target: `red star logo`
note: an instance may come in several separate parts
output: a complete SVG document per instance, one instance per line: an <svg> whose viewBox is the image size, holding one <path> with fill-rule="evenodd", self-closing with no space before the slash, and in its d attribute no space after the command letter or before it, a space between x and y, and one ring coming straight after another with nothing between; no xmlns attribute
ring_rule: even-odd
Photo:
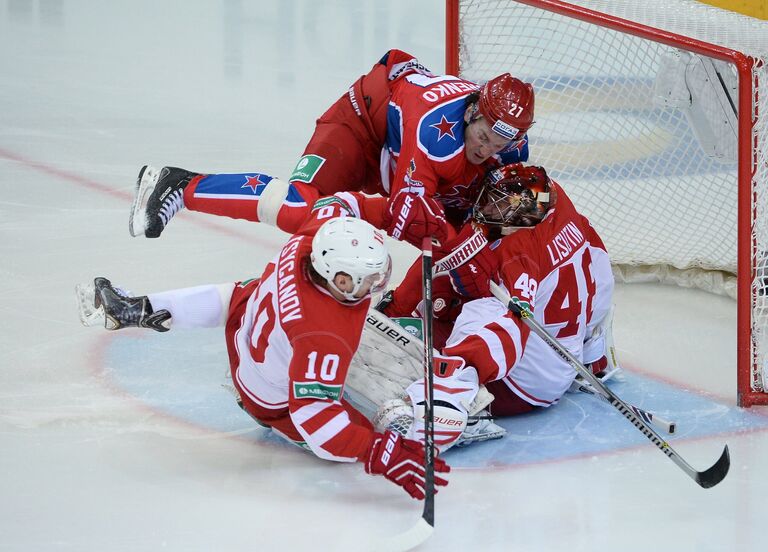
<svg viewBox="0 0 768 552"><path fill-rule="evenodd" d="M471 182L466 185L454 184L450 191L445 191L434 197L445 206L453 207L461 209L470 208L473 202L470 201L474 194L473 193L476 188L476 178L473 178Z"/></svg>
<svg viewBox="0 0 768 552"><path fill-rule="evenodd" d="M245 187L251 188L255 195L259 186L263 186L267 184L267 182L262 181L261 178L262 175L258 175L254 176L246 176L246 182L240 188L247 188Z"/></svg>
<svg viewBox="0 0 768 552"><path fill-rule="evenodd" d="M454 120L454 122L448 121L444 115L441 115L441 119L439 123L433 124L429 126L438 130L438 141L447 135L451 137L451 139L456 139L453 130L454 126L459 122Z"/></svg>

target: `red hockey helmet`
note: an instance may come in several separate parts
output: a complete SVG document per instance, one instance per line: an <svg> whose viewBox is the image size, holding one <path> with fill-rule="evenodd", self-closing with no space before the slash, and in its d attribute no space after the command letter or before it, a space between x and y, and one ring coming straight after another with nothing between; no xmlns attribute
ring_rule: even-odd
<svg viewBox="0 0 768 552"><path fill-rule="evenodd" d="M524 135L534 123L534 108L535 98L532 85L513 77L508 72L490 80L481 88L478 106L480 114L485 118L493 131L503 137L511 141L522 139Z"/></svg>
<svg viewBox="0 0 768 552"><path fill-rule="evenodd" d="M505 228L528 227L536 225L543 219L549 208L550 198L551 182L544 168L536 166L526 166L521 163L515 163L489 171L483 181L480 192L473 208L473 217L477 222L490 226Z"/></svg>

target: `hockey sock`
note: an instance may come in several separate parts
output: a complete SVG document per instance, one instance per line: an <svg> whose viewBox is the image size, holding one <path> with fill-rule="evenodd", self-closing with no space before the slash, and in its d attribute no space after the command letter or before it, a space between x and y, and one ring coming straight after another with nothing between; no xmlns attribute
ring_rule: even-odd
<svg viewBox="0 0 768 552"><path fill-rule="evenodd" d="M208 285L172 290L148 295L152 307L155 312L166 308L172 315L173 328L198 328L223 326L226 321L230 301L234 287L234 283L217 285Z"/></svg>

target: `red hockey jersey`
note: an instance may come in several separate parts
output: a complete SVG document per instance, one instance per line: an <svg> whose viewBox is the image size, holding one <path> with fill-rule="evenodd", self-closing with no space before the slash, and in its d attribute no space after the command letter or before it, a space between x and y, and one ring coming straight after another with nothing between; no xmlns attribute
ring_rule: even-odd
<svg viewBox="0 0 768 552"><path fill-rule="evenodd" d="M370 302L369 298L352 304L339 302L326 290L312 282L307 269L312 237L321 220L312 219L303 233L291 238L278 255L266 268L256 288L234 314L239 317L239 324L227 325L227 337L229 348L236 351L233 378L240 392L259 407L275 413L276 418L287 411L294 426L308 447L319 457L339 461L356 461L364 455L372 439L372 429L353 422L352 418L360 418L342 400L344 384L351 360L358 346Z"/></svg>
<svg viewBox="0 0 768 552"><path fill-rule="evenodd" d="M466 158L464 140L464 117L467 96L481 88L475 83L450 75L435 76L409 54L398 50L390 50L380 62L387 66L391 93L387 114L387 130L382 159L382 181L387 195L393 197L402 189L422 195L433 196L446 207L465 209L471 206L476 186L488 169L499 164L527 160L527 142L518 143L513 150L503 152L480 165L473 165Z"/></svg>
<svg viewBox="0 0 768 552"><path fill-rule="evenodd" d="M536 319L574 355L581 360L585 342L590 339L610 309L614 282L608 255L602 241L585 216L578 213L560 186L552 182L552 193L556 195L556 203L539 224L529 229L522 229L489 245L495 252L502 284L512 296L529 305ZM547 406L556 402L569 387L575 376L574 370L544 342L511 314L494 298L468 302L457 319L445 348L447 354L460 355L478 370L481 382L503 379L511 391L531 404ZM582 359L589 362L597 359Z"/></svg>

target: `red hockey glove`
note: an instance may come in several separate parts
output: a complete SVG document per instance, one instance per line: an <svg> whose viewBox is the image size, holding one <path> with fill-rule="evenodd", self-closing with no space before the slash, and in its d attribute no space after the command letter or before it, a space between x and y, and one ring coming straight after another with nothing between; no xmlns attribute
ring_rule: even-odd
<svg viewBox="0 0 768 552"><path fill-rule="evenodd" d="M460 295L473 299L491 296L490 287L490 281L497 278L498 270L496 257L487 244L475 251L469 259L452 269L448 273L452 287ZM465 242L461 239L464 232L457 237L457 247L461 247Z"/></svg>
<svg viewBox="0 0 768 552"><path fill-rule="evenodd" d="M455 291L449 275L433 277L432 287L433 303L433 315L435 319L450 322L454 322L460 313L463 306L469 299L461 296Z"/></svg>
<svg viewBox="0 0 768 552"><path fill-rule="evenodd" d="M401 437L398 433L388 430L381 434L376 432L371 446L366 455L365 466L366 473L374 475L383 475L391 481L403 487L412 497L420 500L425 498L424 488L425 484L424 457L424 449L421 443ZM434 481L436 487L448 485L448 481L438 476L437 473L448 473L451 469L443 460L435 456L434 461L435 476Z"/></svg>
<svg viewBox="0 0 768 552"><path fill-rule="evenodd" d="M388 234L396 239L405 241L420 248L423 237L432 236L443 244L448 236L448 227L442 206L435 199L406 192L400 192L390 201L388 216L390 220L386 221Z"/></svg>

